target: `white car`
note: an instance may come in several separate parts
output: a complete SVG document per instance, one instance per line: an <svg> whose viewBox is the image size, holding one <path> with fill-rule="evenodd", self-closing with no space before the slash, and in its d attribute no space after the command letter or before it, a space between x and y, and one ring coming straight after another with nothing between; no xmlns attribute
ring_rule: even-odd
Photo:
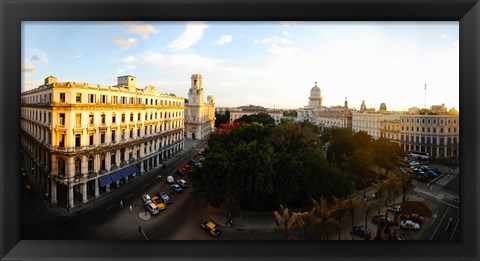
<svg viewBox="0 0 480 261"><path fill-rule="evenodd" d="M402 229L408 230L412 230L416 231L420 230L420 226L419 224L414 222L410 220L403 220L402 222L401 220L400 227Z"/></svg>
<svg viewBox="0 0 480 261"><path fill-rule="evenodd" d="M178 181L177 179L177 183L183 188L187 188L188 187L188 183L183 179L179 179Z"/></svg>
<svg viewBox="0 0 480 261"><path fill-rule="evenodd" d="M388 211L393 212L394 212L398 213L402 211L402 209L401 205L391 205L389 206L388 207Z"/></svg>
<svg viewBox="0 0 480 261"><path fill-rule="evenodd" d="M142 194L142 198L144 202L145 203L151 203L151 198L148 194L144 194L143 196Z"/></svg>
<svg viewBox="0 0 480 261"><path fill-rule="evenodd" d="M173 177L174 176L167 176L166 181L168 184L173 184L175 181Z"/></svg>
<svg viewBox="0 0 480 261"><path fill-rule="evenodd" d="M157 215L159 213L159 209L158 208L153 202L150 202L145 204L145 208L153 215Z"/></svg>

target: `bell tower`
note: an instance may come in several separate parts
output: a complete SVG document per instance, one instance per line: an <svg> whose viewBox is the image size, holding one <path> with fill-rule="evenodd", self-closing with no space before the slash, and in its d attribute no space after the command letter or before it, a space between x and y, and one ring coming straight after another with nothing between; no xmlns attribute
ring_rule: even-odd
<svg viewBox="0 0 480 261"><path fill-rule="evenodd" d="M188 96L189 105L196 105L200 106L203 105L204 101L204 91L202 85L202 75L200 74L193 74L191 77L191 88L189 89Z"/></svg>

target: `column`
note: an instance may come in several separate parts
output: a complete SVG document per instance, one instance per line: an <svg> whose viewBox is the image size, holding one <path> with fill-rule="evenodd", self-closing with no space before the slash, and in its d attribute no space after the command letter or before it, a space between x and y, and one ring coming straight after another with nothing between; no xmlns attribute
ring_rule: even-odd
<svg viewBox="0 0 480 261"><path fill-rule="evenodd" d="M73 208L74 206L74 201L73 186L72 184L68 184L68 204L70 208Z"/></svg>
<svg viewBox="0 0 480 261"><path fill-rule="evenodd" d="M143 166L144 162L142 160L140 163L140 174L143 174L144 172L144 167Z"/></svg>
<svg viewBox="0 0 480 261"><path fill-rule="evenodd" d="M99 196L99 182L97 177L95 180L95 198L98 198Z"/></svg>
<svg viewBox="0 0 480 261"><path fill-rule="evenodd" d="M82 203L86 203L88 201L87 198L87 182L83 182L81 186L82 186Z"/></svg>
<svg viewBox="0 0 480 261"><path fill-rule="evenodd" d="M55 180L52 180L51 183L51 204L57 204L57 184Z"/></svg>

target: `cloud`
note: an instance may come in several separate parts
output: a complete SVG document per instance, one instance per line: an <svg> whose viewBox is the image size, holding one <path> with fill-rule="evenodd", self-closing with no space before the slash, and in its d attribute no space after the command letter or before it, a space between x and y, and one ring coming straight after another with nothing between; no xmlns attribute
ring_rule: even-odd
<svg viewBox="0 0 480 261"><path fill-rule="evenodd" d="M126 29L125 30L126 33L132 33L141 35L144 39L148 39L148 35L151 34L156 34L159 32L153 25L149 24L146 24L136 23L130 26Z"/></svg>
<svg viewBox="0 0 480 261"><path fill-rule="evenodd" d="M222 45L228 43L230 43L232 40L232 36L230 35L221 35L218 39L214 41L214 44L217 45Z"/></svg>
<svg viewBox="0 0 480 261"><path fill-rule="evenodd" d="M283 36L290 37L291 37L291 34L286 31L281 32L285 35Z"/></svg>
<svg viewBox="0 0 480 261"><path fill-rule="evenodd" d="M44 51L32 48L27 48L27 53L32 54L30 60L31 61L41 61L45 63L48 63L48 56L46 52Z"/></svg>
<svg viewBox="0 0 480 261"><path fill-rule="evenodd" d="M140 63L153 66L163 71L167 71L171 72L178 71L186 71L195 72L209 70L216 68L224 61L221 59L217 59L199 55L195 54L171 54L167 55L156 52L148 51L140 55Z"/></svg>
<svg viewBox="0 0 480 261"><path fill-rule="evenodd" d="M136 67L133 65L127 65L119 67L118 66L117 71L118 73L122 73L126 71L131 71L135 70Z"/></svg>
<svg viewBox="0 0 480 261"><path fill-rule="evenodd" d="M117 37L114 40L114 44L118 46L120 46L128 49L129 48L136 46L138 43L138 41L137 40L133 38L129 38L125 40L121 38Z"/></svg>
<svg viewBox="0 0 480 261"><path fill-rule="evenodd" d="M22 68L22 72L31 72L35 70L36 69L35 66L29 65L24 66Z"/></svg>
<svg viewBox="0 0 480 261"><path fill-rule="evenodd" d="M290 45L292 42L286 37L279 37L275 35L272 35L274 36L263 38L262 38L259 40L255 40L256 43L263 43L261 44L273 43L277 44L280 43L284 45Z"/></svg>
<svg viewBox="0 0 480 261"><path fill-rule="evenodd" d="M172 52L188 49L190 47L194 45L202 38L204 31L208 26L206 23L202 22L189 22L186 27L188 27L186 29L179 38L175 39L174 41L167 45L167 48L171 49Z"/></svg>
<svg viewBox="0 0 480 261"><path fill-rule="evenodd" d="M133 63L137 61L137 59L133 56L129 56L125 58L121 61L123 62L126 63Z"/></svg>
<svg viewBox="0 0 480 261"><path fill-rule="evenodd" d="M76 54L73 58L77 59L82 57L84 55L79 54L77 56Z"/></svg>

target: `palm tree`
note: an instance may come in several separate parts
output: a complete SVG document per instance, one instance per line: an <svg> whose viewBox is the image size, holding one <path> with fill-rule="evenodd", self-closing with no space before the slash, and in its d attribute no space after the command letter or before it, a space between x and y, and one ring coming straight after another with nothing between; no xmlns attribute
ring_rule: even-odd
<svg viewBox="0 0 480 261"><path fill-rule="evenodd" d="M403 172L399 171L394 174L398 177L398 178L400 182L402 191L402 209L405 209L406 199L407 184L407 180L405 175Z"/></svg>
<svg viewBox="0 0 480 261"><path fill-rule="evenodd" d="M387 203L393 192L393 194L397 193L399 188L401 185L400 181L399 181L397 176L391 173L389 174L388 174L386 179L384 180L384 184L385 188L388 192L388 196L386 204L385 215L386 219L388 216L388 210ZM397 214L395 210L394 212L394 220L396 223L396 218ZM394 194L393 204L394 206L395 204L395 195Z"/></svg>
<svg viewBox="0 0 480 261"><path fill-rule="evenodd" d="M364 202L363 203L365 207L365 228L367 228L368 219L368 215L369 215L371 210L376 206L376 204L372 204L372 202L366 201ZM365 232L365 239L367 239L367 235Z"/></svg>
<svg viewBox="0 0 480 261"><path fill-rule="evenodd" d="M345 200L346 208L351 217L351 224L352 230L353 232L354 224L354 219L355 213L358 207L361 205L363 201L361 197L359 196L357 196L357 197ZM352 232L352 240L354 239L353 234ZM366 231L366 228L365 229Z"/></svg>
<svg viewBox="0 0 480 261"><path fill-rule="evenodd" d="M328 240L328 231L327 229L329 225L337 223L336 222L336 221L333 217L333 211L328 205L327 201L322 197L319 204L316 200L312 199L312 203L314 207L316 216L316 220L315 224L319 226L321 232L322 232L321 236L321 240Z"/></svg>
<svg viewBox="0 0 480 261"><path fill-rule="evenodd" d="M376 194L378 198L378 216L380 216L381 204L381 199L383 198L385 189L385 185L383 181L379 181L378 183L375 183L371 185L376 189ZM380 239L381 233L381 222L378 222L377 225L377 233L376 238L379 239Z"/></svg>
<svg viewBox="0 0 480 261"><path fill-rule="evenodd" d="M344 215L345 213L346 215L346 200L344 200L337 198L334 195L333 197L333 201L334 205L333 208L333 212L332 214L336 221L337 226L338 240L342 239L341 238L340 228L341 224L341 220Z"/></svg>
<svg viewBox="0 0 480 261"><path fill-rule="evenodd" d="M316 222L316 217L315 213L317 208L313 207L311 211L307 212L297 212L299 213L294 212L293 215L297 226L303 231L304 235L304 240L307 240L307 234L308 230L314 226Z"/></svg>
<svg viewBox="0 0 480 261"><path fill-rule="evenodd" d="M283 231L285 239L286 240L291 239L291 237L289 233L296 223L295 219L297 219L295 215L290 216L290 211L282 205L280 205L281 213L274 211L274 216L277 222L281 227Z"/></svg>

